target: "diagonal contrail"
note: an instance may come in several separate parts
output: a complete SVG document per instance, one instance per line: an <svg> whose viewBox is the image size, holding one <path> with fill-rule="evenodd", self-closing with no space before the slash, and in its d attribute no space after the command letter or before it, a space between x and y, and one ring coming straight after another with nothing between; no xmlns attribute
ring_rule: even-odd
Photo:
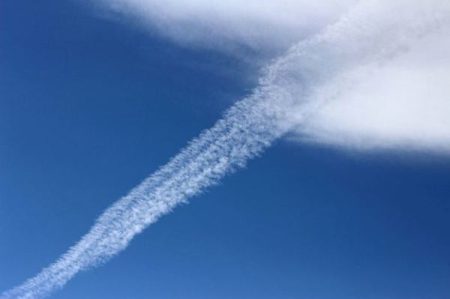
<svg viewBox="0 0 450 299"><path fill-rule="evenodd" d="M96 221L94 225L86 235L55 262L21 285L2 294L1 299L22 298L20 299L43 298L64 285L77 273L105 262L126 248L133 237L158 219L189 198L200 193L217 182L228 173L245 166L246 162L259 154L275 140L285 134L294 124L288 121L291 110L296 110L296 121L304 119L331 95L324 96L320 88L328 81L349 69L369 62L385 62L402 51L410 39L418 39L423 35L440 27L448 15L439 16L421 11L419 20L414 14L410 24L404 24L393 19L385 20L380 24L377 19L377 6L370 6L377 1L369 1L368 4L360 6L321 34L311 39L300 43L266 69L259 85L251 95L232 106L213 127L205 131L165 165L106 210Z"/></svg>
<svg viewBox="0 0 450 299"><path fill-rule="evenodd" d="M248 159L256 155L269 145L272 141L283 133L282 129L274 123L274 117L268 114L262 103L261 94L256 93L245 100L237 104L228 111L223 119L217 122L215 126L202 134L167 164L132 190L129 194L121 199L103 213L89 232L74 246L58 260L22 285L4 294L1 298L40 298L61 287L78 272L104 262L125 248L133 237L164 214L168 213L177 205L215 183L227 173L243 166Z"/></svg>

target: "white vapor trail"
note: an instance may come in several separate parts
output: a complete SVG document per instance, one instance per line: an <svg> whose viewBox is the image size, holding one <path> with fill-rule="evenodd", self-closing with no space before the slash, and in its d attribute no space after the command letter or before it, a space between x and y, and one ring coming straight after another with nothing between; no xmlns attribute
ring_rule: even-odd
<svg viewBox="0 0 450 299"><path fill-rule="evenodd" d="M40 298L44 297L54 290L61 287L78 272L102 263L126 248L132 238L163 215L168 213L177 205L215 183L227 173L244 165L248 159L258 154L283 132L282 128L276 124L273 112L268 113L264 106L265 99L272 98L277 95L267 89L257 91L247 99L236 104L215 125L195 139L166 165L145 180L127 195L115 203L102 214L88 233L74 246L54 263L44 269L36 276L28 280L23 284L3 294L0 298Z"/></svg>
<svg viewBox="0 0 450 299"><path fill-rule="evenodd" d="M320 34L295 46L285 55L270 65L253 93L230 108L213 127L205 131L165 165L105 211L86 235L55 262L22 284L2 294L1 299L19 298L23 299L42 298L64 285L77 273L105 262L126 248L133 237L179 204L200 193L229 173L244 166L248 160L258 155L275 140L315 113L317 107L334 98L340 90L327 90L327 84L351 70L367 63L388 63L394 57L402 54L411 42L419 40L429 33L439 30L448 24L448 5L434 5L432 10L424 2L420 5L414 1L398 0L402 5L392 4L389 8L408 8L414 2L407 24L395 19L381 19L386 6L380 7L377 1L368 1L353 10L334 25L327 28ZM431 0L429 2L444 3Z"/></svg>

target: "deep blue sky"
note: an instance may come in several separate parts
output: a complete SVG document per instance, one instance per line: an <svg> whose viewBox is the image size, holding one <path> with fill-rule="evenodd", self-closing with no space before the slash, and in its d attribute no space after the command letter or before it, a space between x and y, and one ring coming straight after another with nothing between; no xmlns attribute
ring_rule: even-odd
<svg viewBox="0 0 450 299"><path fill-rule="evenodd" d="M178 208L136 238L127 250L102 267L79 275L52 298L234 298L383 299L450 298L450 158L399 153L363 154L279 141L261 157L249 163L248 168L227 178L218 186ZM253 88L254 69L236 59L211 52L182 48L127 23L101 17L86 7L70 1L6 1L0 4L0 291L20 283L53 261L84 234L103 210L167 160L203 129L212 125L225 109Z"/></svg>

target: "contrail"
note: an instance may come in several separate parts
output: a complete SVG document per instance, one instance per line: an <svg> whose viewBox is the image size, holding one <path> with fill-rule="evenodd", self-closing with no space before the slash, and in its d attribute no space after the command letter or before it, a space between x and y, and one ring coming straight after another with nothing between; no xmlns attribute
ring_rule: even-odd
<svg viewBox="0 0 450 299"><path fill-rule="evenodd" d="M292 110L296 110L296 120L303 120L327 100L320 89L328 81L349 69L365 63L385 62L395 55L399 55L411 39L417 39L431 31L436 30L441 26L443 17L421 12L419 21L414 14L411 24L401 24L395 20L383 20L382 24L378 23L377 5L373 6L369 3L359 7L317 36L295 46L283 57L272 63L265 71L258 86L251 95L232 106L214 126L192 141L175 157L110 207L100 216L87 234L55 262L22 284L2 294L1 299L22 298L20 299L41 298L62 287L79 272L102 264L126 248L133 237L161 217L174 209L177 205L198 194L216 183L227 174L245 166L247 161L263 152L272 142L287 133L294 124L288 120Z"/></svg>
<svg viewBox="0 0 450 299"><path fill-rule="evenodd" d="M257 92L245 100L238 103L228 111L223 119L218 121L215 126L203 133L167 164L132 190L125 196L104 212L98 219L90 231L74 246L57 261L43 270L36 276L26 281L23 285L3 294L1 298L42 298L54 290L61 287L79 271L101 264L125 248L133 237L164 214L168 213L177 205L215 183L227 173L243 166L248 159L258 154L283 133L281 127L276 125L274 118L263 105L263 97L269 96L269 92L265 90L264 94Z"/></svg>

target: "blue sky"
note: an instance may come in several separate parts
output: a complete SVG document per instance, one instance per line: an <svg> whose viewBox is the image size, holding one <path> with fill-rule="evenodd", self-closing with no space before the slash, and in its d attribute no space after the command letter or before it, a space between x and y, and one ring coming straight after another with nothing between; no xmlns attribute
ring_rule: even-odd
<svg viewBox="0 0 450 299"><path fill-rule="evenodd" d="M125 251L101 267L79 274L51 298L307 298L314 299L449 298L450 290L450 201L450 159L446 153L392 151L366 152L348 150L290 139L279 139L260 157L251 161L245 169L225 178L221 183L176 209L136 237ZM85 234L102 211L173 156L202 130L212 126L225 110L256 87L257 65L227 52L184 45L124 20L107 17L77 2L61 1L42 3L28 1L4 1L0 6L0 220L0 290L7 290L35 274L52 262Z"/></svg>

